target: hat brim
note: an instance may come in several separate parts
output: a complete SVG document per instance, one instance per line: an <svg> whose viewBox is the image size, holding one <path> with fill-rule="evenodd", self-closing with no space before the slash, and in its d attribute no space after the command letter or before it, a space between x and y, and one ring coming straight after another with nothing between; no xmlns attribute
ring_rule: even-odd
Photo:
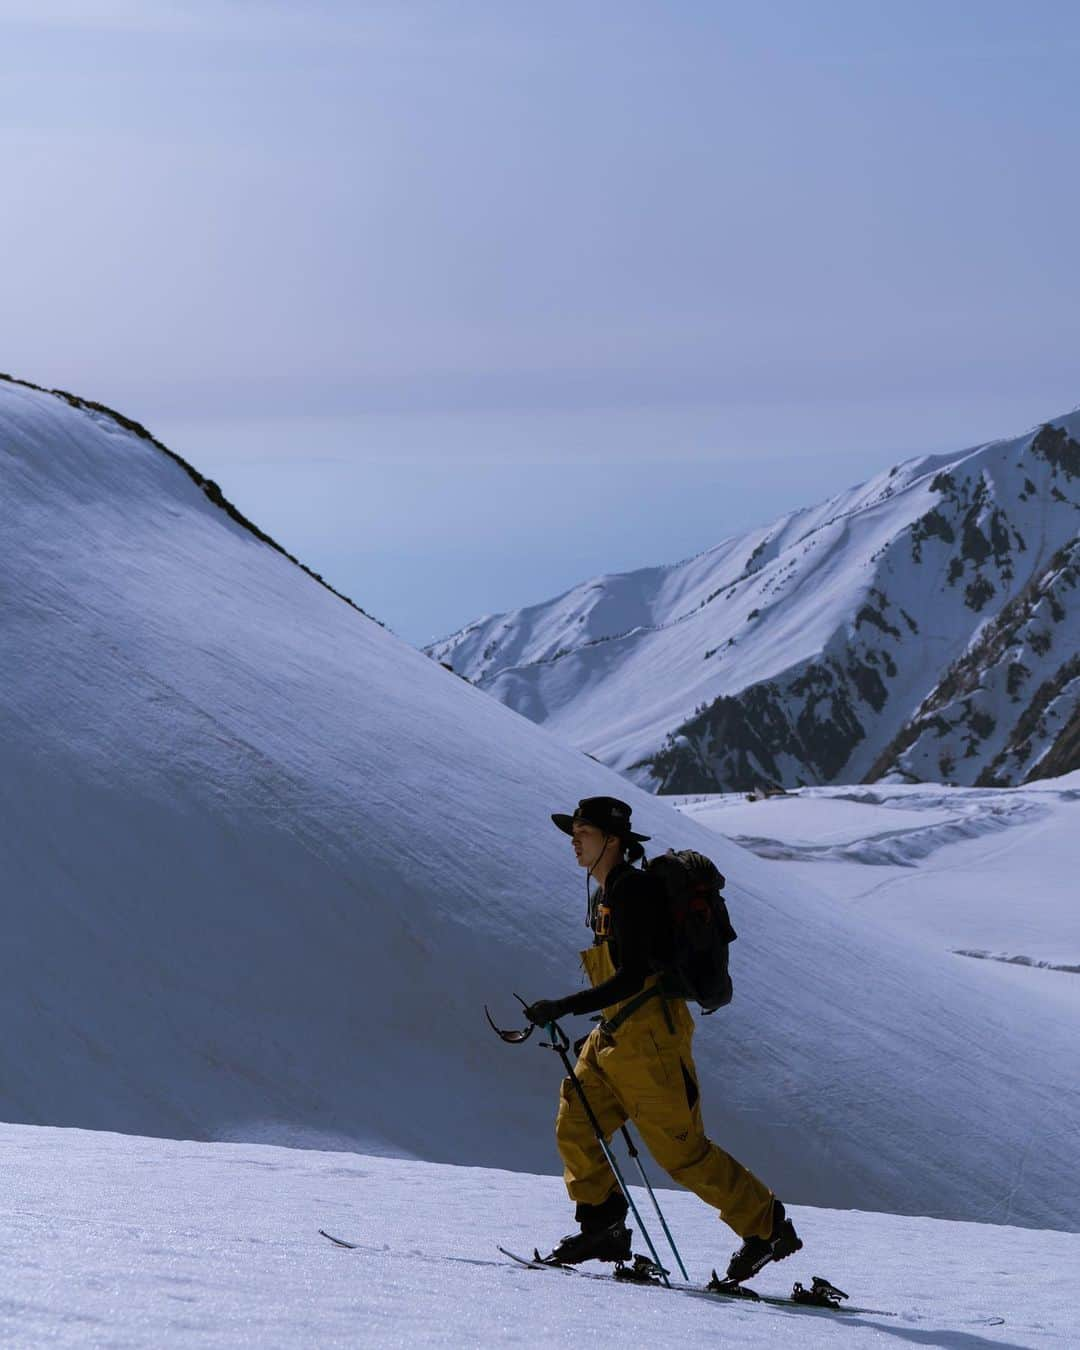
<svg viewBox="0 0 1080 1350"><path fill-rule="evenodd" d="M552 813L551 818L556 827L566 834L571 835L575 816L563 813ZM636 842L649 842L652 837L628 831L618 836ZM603 828L598 826L592 826L596 828ZM592 823L587 821L585 823Z"/></svg>

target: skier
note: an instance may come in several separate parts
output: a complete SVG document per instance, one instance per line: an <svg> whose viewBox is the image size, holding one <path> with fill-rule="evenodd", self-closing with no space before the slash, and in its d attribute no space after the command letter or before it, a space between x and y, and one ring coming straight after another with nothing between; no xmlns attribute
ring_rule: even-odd
<svg viewBox="0 0 1080 1350"><path fill-rule="evenodd" d="M685 1001L664 993L663 968L672 943L665 899L654 879L632 865L644 857L643 843L650 837L632 832L630 805L611 797L582 798L573 814L552 814L554 825L571 836L577 863L600 889L589 897L587 920L594 934L593 945L580 954L591 988L559 999L534 1001L526 1010L530 1021L542 1027L564 1016L603 1012L603 1019L577 1046L576 1074L606 1139L632 1119L659 1165L674 1179L709 1203L744 1242L728 1262L727 1279L737 1283L748 1279L766 1264L787 1257L803 1246L782 1204L754 1174L708 1139L703 1128L697 1077L691 1051L694 1023ZM546 1259L563 1264L630 1259L631 1233L625 1222L628 1206L569 1078L563 1080L556 1123L556 1138L579 1231L565 1236Z"/></svg>

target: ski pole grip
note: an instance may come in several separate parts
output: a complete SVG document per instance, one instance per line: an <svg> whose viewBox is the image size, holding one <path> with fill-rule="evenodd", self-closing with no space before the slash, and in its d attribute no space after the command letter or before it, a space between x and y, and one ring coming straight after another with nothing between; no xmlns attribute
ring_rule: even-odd
<svg viewBox="0 0 1080 1350"><path fill-rule="evenodd" d="M552 1039L553 1047L561 1052L570 1048L570 1039L557 1022L553 1021L547 1025L547 1030Z"/></svg>

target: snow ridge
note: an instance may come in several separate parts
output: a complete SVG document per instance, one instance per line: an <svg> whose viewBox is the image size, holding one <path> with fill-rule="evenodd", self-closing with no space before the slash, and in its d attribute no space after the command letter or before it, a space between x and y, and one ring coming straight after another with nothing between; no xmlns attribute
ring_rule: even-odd
<svg viewBox="0 0 1080 1350"><path fill-rule="evenodd" d="M0 380L61 399L71 407L85 412L92 418L103 419L150 443L180 466L211 502L220 508L233 520L261 541L277 551L336 596L381 627L385 625L331 585L318 573L305 565L246 517L226 498L216 482L206 478L188 462L166 446L138 422L102 404L60 389L48 389L0 371Z"/></svg>

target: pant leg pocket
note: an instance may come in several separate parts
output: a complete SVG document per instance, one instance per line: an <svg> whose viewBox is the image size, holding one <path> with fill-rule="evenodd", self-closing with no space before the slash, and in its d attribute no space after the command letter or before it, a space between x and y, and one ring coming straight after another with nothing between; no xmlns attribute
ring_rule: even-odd
<svg viewBox="0 0 1080 1350"><path fill-rule="evenodd" d="M655 1033L649 1029L646 1045L646 1072L649 1079L658 1088L666 1092L673 1086L673 1078L668 1061L670 1057L665 1055Z"/></svg>
<svg viewBox="0 0 1080 1350"><path fill-rule="evenodd" d="M692 1113L700 1098L700 1091L695 1077L684 1061L680 1060L680 1067L688 1107Z"/></svg>

